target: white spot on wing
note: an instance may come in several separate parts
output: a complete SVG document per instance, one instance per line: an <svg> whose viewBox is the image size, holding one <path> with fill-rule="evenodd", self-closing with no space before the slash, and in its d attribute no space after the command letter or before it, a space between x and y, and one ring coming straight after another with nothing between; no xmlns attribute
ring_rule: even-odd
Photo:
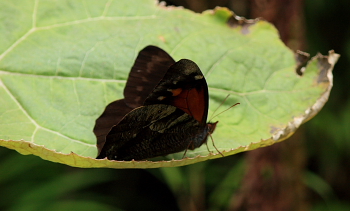
<svg viewBox="0 0 350 211"><path fill-rule="evenodd" d="M203 79L204 76L202 75L197 75L194 77L196 81L197 80Z"/></svg>
<svg viewBox="0 0 350 211"><path fill-rule="evenodd" d="M157 99L160 101L166 98L165 96L159 96Z"/></svg>

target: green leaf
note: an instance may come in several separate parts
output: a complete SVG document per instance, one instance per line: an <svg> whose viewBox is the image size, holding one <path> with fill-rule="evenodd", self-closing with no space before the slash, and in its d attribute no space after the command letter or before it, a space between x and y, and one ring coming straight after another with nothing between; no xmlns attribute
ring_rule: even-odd
<svg viewBox="0 0 350 211"><path fill-rule="evenodd" d="M314 116L322 107L327 100L332 86L332 69L339 55L332 52L328 56L316 55L304 69L302 77L296 73L298 63L295 59L295 54L282 43L275 28L265 21L248 21L235 22L234 14L223 7L197 14L182 8L166 7L151 0L129 1L125 0L111 1L75 1L71 0L53 1L49 0L43 1L32 0L12 1L0 0L2 24L0 26L0 145L16 150L23 154L34 154L44 159L77 167L150 168L184 165L221 157L215 150L209 140L208 146L213 153L208 153L206 146L186 153L187 158L182 159L183 152L170 155L163 161L135 161L125 162L94 159L97 153L96 139L92 131L96 119L102 112L108 103L121 98L128 73L138 52L147 45L155 45L164 49L176 59L186 58L195 61L206 76L210 94L210 105L209 116L223 101L227 94L231 95L219 110L223 110L238 102L241 104L215 118L219 123L213 135L213 139L217 147L225 156L273 144L290 136L301 124Z"/></svg>

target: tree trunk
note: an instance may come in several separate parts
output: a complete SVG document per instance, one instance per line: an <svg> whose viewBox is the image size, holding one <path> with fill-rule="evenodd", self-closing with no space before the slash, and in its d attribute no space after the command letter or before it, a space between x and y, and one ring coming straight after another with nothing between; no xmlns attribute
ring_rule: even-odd
<svg viewBox="0 0 350 211"><path fill-rule="evenodd" d="M301 127L291 138L282 142L269 147L263 148L246 153L247 163L247 169L245 178L242 184L240 192L233 197L230 210L265 211L277 210L292 211L299 211L308 210L306 195L306 189L303 184L303 174L306 162L305 147L303 139L304 135ZM302 13L303 0L251 0L251 11L252 17L262 17L266 20L274 24L279 31L282 41L293 50L304 49L305 45L304 25Z"/></svg>

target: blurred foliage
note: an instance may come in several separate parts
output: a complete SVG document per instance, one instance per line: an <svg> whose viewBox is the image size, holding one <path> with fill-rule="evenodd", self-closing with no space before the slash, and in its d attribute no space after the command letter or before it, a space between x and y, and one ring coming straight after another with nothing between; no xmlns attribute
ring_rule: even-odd
<svg viewBox="0 0 350 211"><path fill-rule="evenodd" d="M80 169L46 161L32 155L24 156L6 148L0 148L0 189L0 210L19 211L54 210L103 210L180 210L179 206L183 209L188 209L188 206L203 202L203 207L218 208L210 210L221 210L226 208L232 195L238 187L243 177L244 167L244 160L237 156L231 156L221 159L212 160L184 167L141 170L135 170L127 169L123 170L107 169Z"/></svg>
<svg viewBox="0 0 350 211"><path fill-rule="evenodd" d="M145 170L84 169L80 169L46 161L32 155L24 156L5 148L0 148L0 210L18 211L45 210L85 210L175 210L192 208L197 204L201 204L201 209L214 210L224 210L229 207L231 199L239 188L244 174L245 162L241 154L182 167ZM305 169L305 184L310 188L311 192L309 199L311 211L323 211L328 210L337 211L350 210L349 200L350 196L349 189L350 167L347 163L350 159L350 120L349 81L350 45L350 8L347 0L305 0L305 9L306 31L308 42L308 47L306 51L313 55L318 52L325 54L331 49L342 55L334 70L334 88L327 103L324 108L314 119L303 126L308 146L308 169Z"/></svg>
<svg viewBox="0 0 350 211"><path fill-rule="evenodd" d="M323 210L350 210L349 203L350 196L349 189L350 167L348 163L350 159L349 148L350 150L350 117L349 84L350 73L349 69L350 65L350 9L346 0L323 0L317 1L305 0L305 11L306 29L308 48L306 51L312 55L317 52L326 53L331 49L342 55L334 70L334 86L329 99L322 111L313 119L305 125L308 150L308 167L306 174L311 173L317 178L309 178L308 184L315 183L314 193L311 202L314 211ZM329 187L321 194L316 190L325 185Z"/></svg>

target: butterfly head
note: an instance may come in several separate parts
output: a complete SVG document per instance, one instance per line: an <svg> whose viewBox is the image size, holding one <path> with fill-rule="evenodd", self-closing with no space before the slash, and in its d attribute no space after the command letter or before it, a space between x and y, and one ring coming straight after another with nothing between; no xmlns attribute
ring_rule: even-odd
<svg viewBox="0 0 350 211"><path fill-rule="evenodd" d="M212 123L207 123L208 131L208 135L212 134L214 131L218 122L217 120L216 122Z"/></svg>

